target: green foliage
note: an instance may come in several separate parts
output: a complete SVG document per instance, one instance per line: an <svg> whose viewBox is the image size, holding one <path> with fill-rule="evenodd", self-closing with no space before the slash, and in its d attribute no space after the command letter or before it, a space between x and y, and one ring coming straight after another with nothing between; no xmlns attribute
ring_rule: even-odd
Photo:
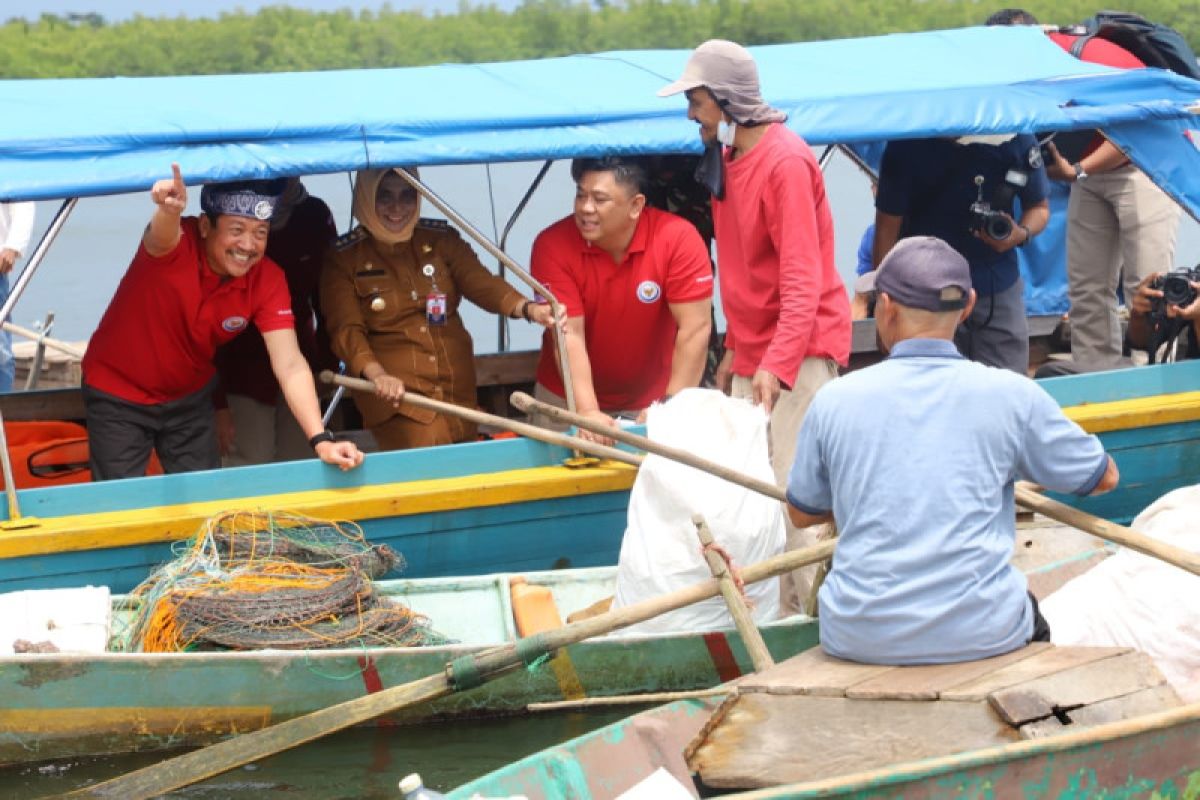
<svg viewBox="0 0 1200 800"><path fill-rule="evenodd" d="M219 19L139 18L108 25L99 14L44 15L36 22L12 20L0 26L0 78L129 76L290 71L403 66L449 62L472 63L624 49L689 48L708 38L719 37L752 44L831 39L975 25L1011 0L989 3L974 0L610 0L593 0L593 4L568 0L526 0L510 13L493 6L461 0L457 13L428 15L384 9L379 12L309 12L277 5L254 13L223 14ZM1199 0L1132 0L1117 5L1178 28L1200 50ZM1024 6L1044 22L1065 24L1081 20L1102 7L1094 0L1037 0Z"/></svg>

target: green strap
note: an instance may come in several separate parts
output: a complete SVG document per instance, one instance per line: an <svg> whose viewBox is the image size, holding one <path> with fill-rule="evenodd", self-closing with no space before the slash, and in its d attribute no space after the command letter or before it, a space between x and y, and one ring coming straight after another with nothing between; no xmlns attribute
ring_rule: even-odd
<svg viewBox="0 0 1200 800"><path fill-rule="evenodd" d="M449 679L456 691L465 691L481 685L485 680L475 656L465 655L453 660L448 666L447 671ZM530 637L518 639L515 644L516 653L527 667L534 667L549 657L550 651L542 635L538 634Z"/></svg>
<svg viewBox="0 0 1200 800"><path fill-rule="evenodd" d="M546 644L542 634L535 635L517 640L516 645L516 652L526 666L532 666L549 655L550 651Z"/></svg>
<svg viewBox="0 0 1200 800"><path fill-rule="evenodd" d="M478 663L473 655L466 655L453 660L449 665L448 671L450 681L456 691L465 691L477 687L483 683L483 677L478 667Z"/></svg>

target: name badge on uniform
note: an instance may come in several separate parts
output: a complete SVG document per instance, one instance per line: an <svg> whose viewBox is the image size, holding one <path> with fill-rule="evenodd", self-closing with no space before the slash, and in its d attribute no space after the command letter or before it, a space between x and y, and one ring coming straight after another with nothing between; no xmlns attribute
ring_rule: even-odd
<svg viewBox="0 0 1200 800"><path fill-rule="evenodd" d="M426 312L428 324L440 326L445 324L446 320L446 303L447 297L445 293L439 292L430 292L426 298Z"/></svg>

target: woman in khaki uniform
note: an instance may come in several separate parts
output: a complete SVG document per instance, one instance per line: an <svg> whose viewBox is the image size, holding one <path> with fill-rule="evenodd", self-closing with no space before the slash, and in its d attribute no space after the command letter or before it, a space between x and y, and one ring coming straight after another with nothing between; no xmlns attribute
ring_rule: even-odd
<svg viewBox="0 0 1200 800"><path fill-rule="evenodd" d="M548 326L552 323L551 306L530 301L510 285L483 267L471 247L444 221L419 218L419 194L393 169L360 170L355 181L353 209L361 225L338 239L327 257L321 277L321 306L334 353L347 365L347 374L360 375L376 385L376 394L354 392L355 403L382 450L393 450L473 440L477 426L462 419L398 403L405 390L468 407L477 406L473 343L457 310L464 297L487 311Z"/></svg>

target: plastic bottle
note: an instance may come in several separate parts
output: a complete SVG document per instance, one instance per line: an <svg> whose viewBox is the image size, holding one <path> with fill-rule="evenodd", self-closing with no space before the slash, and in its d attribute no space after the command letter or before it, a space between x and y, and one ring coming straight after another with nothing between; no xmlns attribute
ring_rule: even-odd
<svg viewBox="0 0 1200 800"><path fill-rule="evenodd" d="M419 773L412 773L403 778L399 783L399 789L403 793L405 800L439 800L446 797L445 795L425 787Z"/></svg>

